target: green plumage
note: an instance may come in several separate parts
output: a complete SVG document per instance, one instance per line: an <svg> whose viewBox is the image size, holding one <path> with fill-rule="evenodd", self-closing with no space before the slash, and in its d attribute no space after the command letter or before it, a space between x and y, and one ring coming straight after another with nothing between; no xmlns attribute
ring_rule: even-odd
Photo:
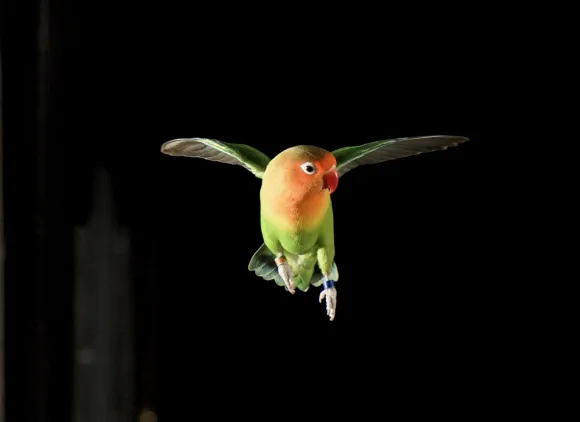
<svg viewBox="0 0 580 422"><path fill-rule="evenodd" d="M272 251L280 252L284 255L293 271L294 281L298 290L307 291L310 285L319 286L323 280L322 267L326 273L332 273L334 281L338 281L338 270L334 260L335 249L334 244L333 219L332 205L330 206L320 225L313 230L294 233L281 229L262 216L261 220L262 232L265 243L261 246L251 259L248 268L259 276L267 280L275 280L278 285L284 286L282 278L278 275L274 261L277 256Z"/></svg>
<svg viewBox="0 0 580 422"><path fill-rule="evenodd" d="M316 287L320 286L323 280L323 276L319 268L316 264L316 255L312 254L306 255L302 261L298 263L298 256L288 253L286 256L290 264L295 271L295 281L299 290L307 291L310 283ZM254 271L257 276L267 280L274 280L278 286L284 286L284 282L278 273L276 264L274 263L275 255L269 250L265 244L263 244L255 253L251 259L248 268L250 271ZM331 275L333 280L337 281L339 276L337 266L333 262ZM310 272L312 275L308 284L300 273L304 274L304 272Z"/></svg>
<svg viewBox="0 0 580 422"><path fill-rule="evenodd" d="M261 224L264 243L255 253L251 259L248 268L258 276L266 280L274 280L278 286L285 286L274 261L277 253L282 253L286 258L294 273L296 287L303 291L307 291L310 285L319 286L322 282L322 273L320 267L336 281L338 277L338 271L334 259L334 241L332 204L319 226L306 230L284 230L277 224L262 215ZM336 150L331 153L336 160L336 173L341 177L349 171L361 165L372 164L432 151L441 150L466 142L468 138L456 136L426 136L421 137L389 139ZM242 166L261 179L265 179L266 170L273 160L255 148L245 145L227 143L215 140L200 138L176 139L165 143L161 148L162 152L169 155L201 158L214 161ZM303 149L312 147L299 147Z"/></svg>

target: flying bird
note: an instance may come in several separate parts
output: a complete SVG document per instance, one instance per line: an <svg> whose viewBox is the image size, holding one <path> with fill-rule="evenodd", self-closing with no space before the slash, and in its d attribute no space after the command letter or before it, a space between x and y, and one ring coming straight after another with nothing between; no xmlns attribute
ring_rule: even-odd
<svg viewBox="0 0 580 422"><path fill-rule="evenodd" d="M248 145L228 143L213 139L199 138L186 138L170 140L161 146L161 152L171 156L194 157L244 167L262 181L260 193L261 232L264 242L250 260L248 269L266 280L273 280L294 295L296 289L305 292L312 286L322 288L318 301L325 299L327 314L332 322L336 317L337 293L335 284L339 277L335 256L333 211L330 197L337 188L339 179L352 169L362 165L373 164L428 152L444 150L470 140L466 137L441 135L389 139L338 149L331 152L315 146L305 145L295 146L282 151L272 159L260 151Z"/></svg>

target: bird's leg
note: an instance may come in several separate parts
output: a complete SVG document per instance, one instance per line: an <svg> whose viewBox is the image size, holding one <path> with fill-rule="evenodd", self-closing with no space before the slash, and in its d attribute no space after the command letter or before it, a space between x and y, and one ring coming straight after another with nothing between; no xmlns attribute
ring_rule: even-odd
<svg viewBox="0 0 580 422"><path fill-rule="evenodd" d="M331 321L333 321L335 317L336 313L337 295L337 291L334 285L334 281L330 279L330 275L324 275L323 284L323 289L319 297L319 303L326 297L326 304L327 314L330 318Z"/></svg>
<svg viewBox="0 0 580 422"><path fill-rule="evenodd" d="M277 266L278 272L281 277L285 283L286 287L291 294L295 294L295 287L293 277L293 273L292 269L285 258L282 253L278 253L275 262Z"/></svg>
<svg viewBox="0 0 580 422"><path fill-rule="evenodd" d="M317 252L317 258L320 269L323 275L323 289L319 297L319 303L326 297L326 306L327 314L332 322L334 320L336 312L337 292L334 286L334 281L331 277L334 255L334 248L332 245L328 246L319 248Z"/></svg>

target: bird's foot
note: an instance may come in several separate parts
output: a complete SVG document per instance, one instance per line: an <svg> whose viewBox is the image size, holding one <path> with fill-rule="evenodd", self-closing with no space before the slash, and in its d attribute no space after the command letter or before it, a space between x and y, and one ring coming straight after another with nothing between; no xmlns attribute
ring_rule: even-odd
<svg viewBox="0 0 580 422"><path fill-rule="evenodd" d="M293 278L293 272L290 266L284 257L280 256L275 259L276 264L278 265L277 269L279 274L283 280L287 289L291 294L295 294L295 286Z"/></svg>
<svg viewBox="0 0 580 422"><path fill-rule="evenodd" d="M326 297L326 306L327 314L330 318L331 321L333 321L335 317L336 313L337 291L334 285L334 281L330 280L325 277L323 284L323 289L319 297L319 304Z"/></svg>

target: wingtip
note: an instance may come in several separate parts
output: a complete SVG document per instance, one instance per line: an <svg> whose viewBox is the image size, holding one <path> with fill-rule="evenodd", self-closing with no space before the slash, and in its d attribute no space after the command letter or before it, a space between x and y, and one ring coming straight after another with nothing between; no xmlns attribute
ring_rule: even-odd
<svg viewBox="0 0 580 422"><path fill-rule="evenodd" d="M169 149L169 147L170 143L174 142L174 140L170 140L170 141L165 142L161 145L160 150L161 152L165 154L169 154L170 147Z"/></svg>
<svg viewBox="0 0 580 422"><path fill-rule="evenodd" d="M175 155L172 150L173 150L173 146L174 146L179 143L185 141L199 141L204 142L202 141L207 140L207 138L193 137L195 138L176 138L165 142L161 145L160 150L163 153L169 155Z"/></svg>
<svg viewBox="0 0 580 422"><path fill-rule="evenodd" d="M450 145L447 146L449 147L454 147L459 145L465 142L470 141L470 138L465 136L449 135L439 135L439 137L443 138L447 138L447 139L452 141Z"/></svg>
<svg viewBox="0 0 580 422"><path fill-rule="evenodd" d="M458 142L464 142L470 140L470 138L465 136L459 135L436 135L435 137L447 138L451 138Z"/></svg>
<svg viewBox="0 0 580 422"><path fill-rule="evenodd" d="M161 145L160 150L163 153L169 155L174 155L172 150L173 150L172 146L174 146L178 142L183 140L183 138L177 138L165 142Z"/></svg>
<svg viewBox="0 0 580 422"><path fill-rule="evenodd" d="M457 144L462 143L470 140L470 138L465 136L454 136L454 139L455 137Z"/></svg>

